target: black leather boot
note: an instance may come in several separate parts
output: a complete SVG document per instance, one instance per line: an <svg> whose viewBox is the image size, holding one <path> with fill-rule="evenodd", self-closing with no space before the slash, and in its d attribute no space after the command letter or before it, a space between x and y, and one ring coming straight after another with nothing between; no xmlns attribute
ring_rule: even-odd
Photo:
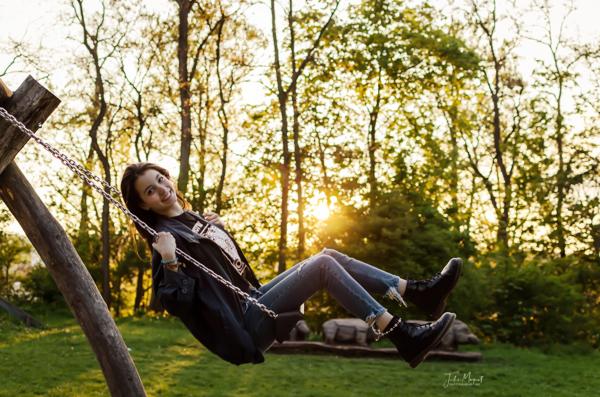
<svg viewBox="0 0 600 397"><path fill-rule="evenodd" d="M462 258L452 258L446 266L438 273L431 278L426 280L407 280L406 290L403 296L409 301L413 303L427 314L430 319L437 319L445 309L448 296L456 284L460 276L462 267Z"/></svg>
<svg viewBox="0 0 600 397"><path fill-rule="evenodd" d="M456 316L454 313L446 312L436 321L428 324L418 325L409 324L399 318L394 316L384 331L384 333L392 329L386 336L393 342L401 356L413 368L419 365L425 358L427 354L432 348L436 346L450 328Z"/></svg>

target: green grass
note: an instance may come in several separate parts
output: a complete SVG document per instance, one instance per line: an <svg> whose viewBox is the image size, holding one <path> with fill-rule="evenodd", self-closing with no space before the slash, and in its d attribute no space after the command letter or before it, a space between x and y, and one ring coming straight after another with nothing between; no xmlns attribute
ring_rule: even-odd
<svg viewBox="0 0 600 397"><path fill-rule="evenodd" d="M424 362L416 369L410 369L402 360L380 359L355 359L325 356L267 354L265 364L234 366L222 361L199 345L175 318L125 318L117 321L139 371L149 396L404 396L412 395L423 396L596 396L600 387L600 352L570 347L557 347L549 354L536 349L523 349L501 344L474 346L467 350L482 351L484 359L479 363ZM0 396L108 396L103 376L89 346L78 325L66 313L46 315L40 312L37 317L49 326L43 330L30 330L17 325L0 313ZM471 379L484 376L480 386L444 386L449 372L461 376L470 374Z"/></svg>

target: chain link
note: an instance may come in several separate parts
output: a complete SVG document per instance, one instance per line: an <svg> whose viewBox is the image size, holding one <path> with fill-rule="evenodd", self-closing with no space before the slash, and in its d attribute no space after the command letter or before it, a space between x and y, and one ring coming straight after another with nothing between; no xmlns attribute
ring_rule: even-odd
<svg viewBox="0 0 600 397"><path fill-rule="evenodd" d="M375 334L376 341L378 341L383 337L387 335L393 331L394 329L398 327L403 320L399 318L396 322L388 331L382 332L379 330L373 325L372 328Z"/></svg>
<svg viewBox="0 0 600 397"><path fill-rule="evenodd" d="M98 192L146 231L154 238L159 234L151 227L130 211L120 202L113 198L109 192L120 197L120 193L117 189L89 171L72 159L52 146L28 128L2 107L0 107L0 116L43 147L70 169L79 176L90 186ZM277 318L277 314L266 306L218 274L178 248L176 248L176 253L217 280L243 298L256 306L272 318Z"/></svg>

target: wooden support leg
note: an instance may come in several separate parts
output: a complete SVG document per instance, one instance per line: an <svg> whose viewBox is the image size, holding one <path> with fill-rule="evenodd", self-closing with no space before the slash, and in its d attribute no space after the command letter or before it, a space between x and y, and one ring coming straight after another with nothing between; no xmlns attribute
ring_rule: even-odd
<svg viewBox="0 0 600 397"><path fill-rule="evenodd" d="M31 185L12 160L24 142L21 133L0 123L0 196L23 229L42 259L84 332L99 362L112 396L146 396L143 385L123 339L111 315L92 278L63 229L40 199ZM27 126L32 129L45 120L58 104L57 99L32 78L28 78L9 100L0 99L0 103ZM28 98L37 98L34 102L39 104L32 110L23 104Z"/></svg>

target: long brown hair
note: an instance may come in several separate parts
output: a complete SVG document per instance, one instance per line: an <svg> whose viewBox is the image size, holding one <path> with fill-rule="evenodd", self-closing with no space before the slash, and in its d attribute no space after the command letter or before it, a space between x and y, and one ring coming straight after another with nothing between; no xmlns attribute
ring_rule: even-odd
<svg viewBox="0 0 600 397"><path fill-rule="evenodd" d="M156 164L148 162L140 162L128 165L125 170L122 177L120 186L123 199L126 206L130 211L151 227L155 226L157 220L160 215L150 210L145 210L140 207L142 201L135 188L135 182L139 176L151 169L155 170L170 180L170 174L166 169ZM134 223L134 226L146 242L151 252L152 250L152 238L150 234L136 223ZM175 193L179 202L183 209L189 209L192 207L177 190L175 186Z"/></svg>

